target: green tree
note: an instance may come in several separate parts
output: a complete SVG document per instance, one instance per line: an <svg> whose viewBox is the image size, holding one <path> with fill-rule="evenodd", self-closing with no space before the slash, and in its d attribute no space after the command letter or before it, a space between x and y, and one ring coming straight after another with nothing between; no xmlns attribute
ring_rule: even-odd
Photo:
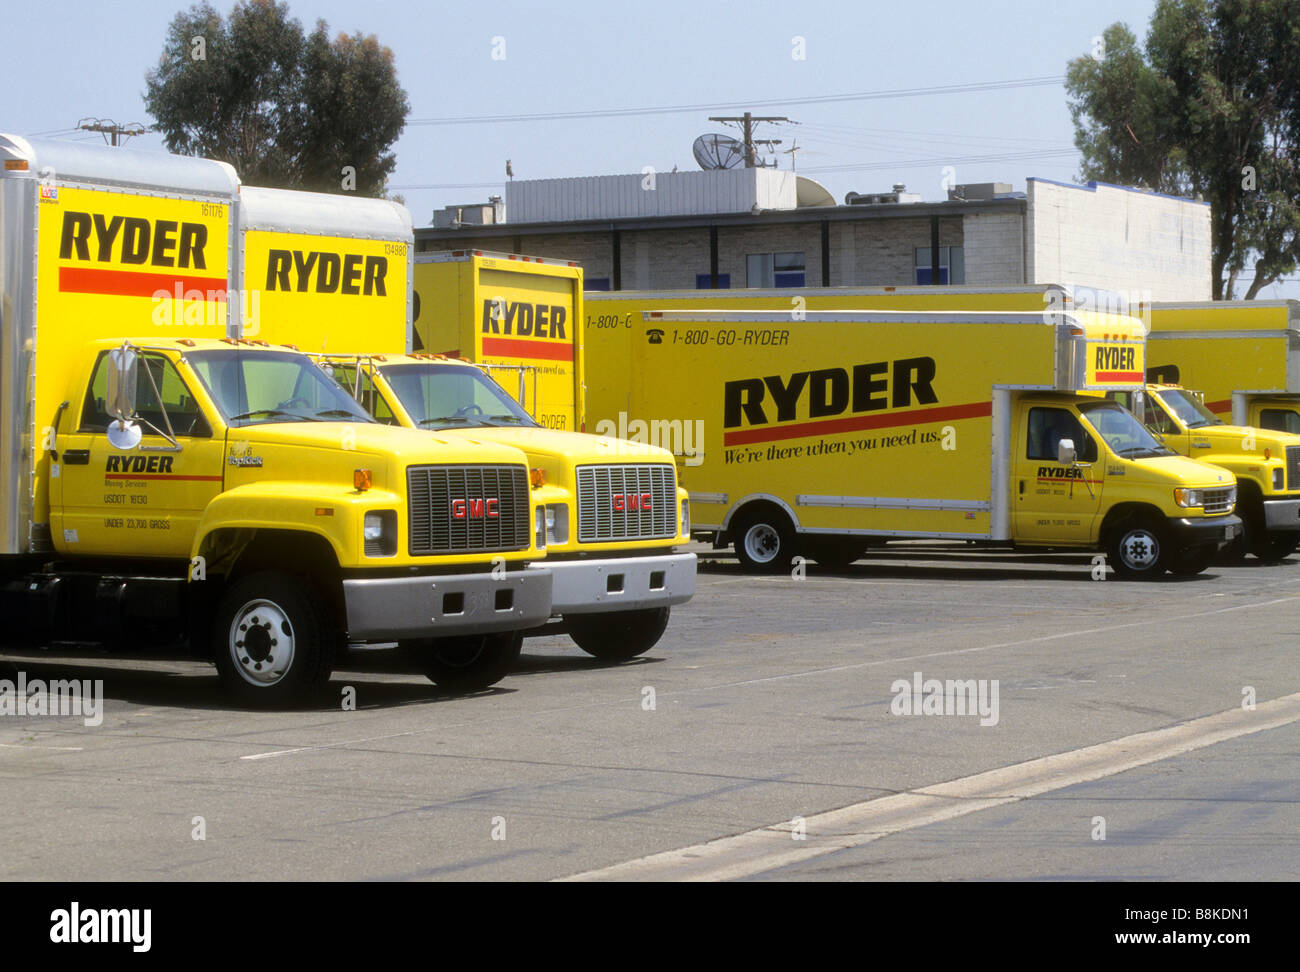
<svg viewBox="0 0 1300 972"><path fill-rule="evenodd" d="M1211 205L1213 297L1231 300L1247 262L1253 259L1253 277L1244 297L1253 298L1265 286L1295 269L1300 260L1300 185L1297 181L1300 144L1300 0L1159 0L1142 50L1125 24L1114 24L1103 33L1104 51L1069 62L1066 84L1084 178L1138 186L1161 192L1200 196Z"/></svg>
<svg viewBox="0 0 1300 972"><path fill-rule="evenodd" d="M340 34L331 41L327 24L320 20L308 36L286 6L273 0L239 0L225 19L205 1L176 16L170 25L158 66L146 75L145 104L170 151L230 162L247 184L382 196L397 159L391 149L404 127L410 103L398 82L392 52L371 36Z"/></svg>

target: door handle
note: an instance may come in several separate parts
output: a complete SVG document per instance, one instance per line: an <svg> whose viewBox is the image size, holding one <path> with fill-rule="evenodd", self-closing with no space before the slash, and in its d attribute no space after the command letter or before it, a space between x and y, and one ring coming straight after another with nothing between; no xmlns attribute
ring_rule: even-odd
<svg viewBox="0 0 1300 972"><path fill-rule="evenodd" d="M1019 493L1023 496L1025 489L1025 480L1022 478L1019 482Z"/></svg>
<svg viewBox="0 0 1300 972"><path fill-rule="evenodd" d="M89 465L90 449L65 449L63 453L63 461L65 465Z"/></svg>

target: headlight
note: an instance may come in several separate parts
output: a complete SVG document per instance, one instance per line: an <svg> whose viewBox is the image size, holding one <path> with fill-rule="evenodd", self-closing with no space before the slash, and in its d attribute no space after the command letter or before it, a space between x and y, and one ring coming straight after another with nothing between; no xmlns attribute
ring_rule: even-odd
<svg viewBox="0 0 1300 972"><path fill-rule="evenodd" d="M689 536L690 523L689 510L689 500L682 500L680 506L680 533L684 536Z"/></svg>
<svg viewBox="0 0 1300 972"><path fill-rule="evenodd" d="M546 546L547 533L546 524L546 506L538 505L535 511L535 531L536 547L543 550Z"/></svg>
<svg viewBox="0 0 1300 972"><path fill-rule="evenodd" d="M396 511L373 511L365 514L363 524L364 552L366 556L393 556L396 552Z"/></svg>
<svg viewBox="0 0 1300 972"><path fill-rule="evenodd" d="M1183 507L1200 507L1204 505L1204 490L1200 489L1189 489L1179 488L1175 490L1175 500L1178 506Z"/></svg>
<svg viewBox="0 0 1300 972"><path fill-rule="evenodd" d="M545 525L546 543L550 545L559 545L567 542L568 526L568 511L567 506L560 504L545 506Z"/></svg>

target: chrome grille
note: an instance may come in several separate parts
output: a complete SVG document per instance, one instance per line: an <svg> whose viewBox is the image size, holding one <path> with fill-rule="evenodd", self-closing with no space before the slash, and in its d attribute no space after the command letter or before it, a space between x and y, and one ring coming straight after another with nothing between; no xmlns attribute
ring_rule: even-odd
<svg viewBox="0 0 1300 972"><path fill-rule="evenodd" d="M677 516L675 469L669 464L584 465L577 468L578 542L601 542L650 539L669 539L676 536ZM650 496L649 510L642 508L641 496ZM634 504L630 497L638 498Z"/></svg>
<svg viewBox="0 0 1300 972"><path fill-rule="evenodd" d="M1286 451L1286 459L1287 483L1286 487L1288 491L1300 490L1300 446L1287 446Z"/></svg>
<svg viewBox="0 0 1300 972"><path fill-rule="evenodd" d="M1204 494L1204 511L1208 514L1226 513L1232 509L1232 500L1233 488L1223 488L1221 489L1205 489Z"/></svg>
<svg viewBox="0 0 1300 972"><path fill-rule="evenodd" d="M525 467L512 465L436 465L407 467L408 505L408 547L411 555L434 555L467 551L500 551L529 548L532 525L529 502L528 475ZM497 499L496 516L489 516L488 499Z"/></svg>

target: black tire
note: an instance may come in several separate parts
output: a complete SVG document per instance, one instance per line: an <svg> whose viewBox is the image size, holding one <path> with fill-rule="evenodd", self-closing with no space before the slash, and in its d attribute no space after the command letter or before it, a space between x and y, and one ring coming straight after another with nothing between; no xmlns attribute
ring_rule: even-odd
<svg viewBox="0 0 1300 972"><path fill-rule="evenodd" d="M806 544L808 556L821 566L833 569L842 569L851 565L864 556L869 546L866 542L859 540L845 540L827 539Z"/></svg>
<svg viewBox="0 0 1300 972"><path fill-rule="evenodd" d="M1152 517L1137 517L1118 524L1111 532L1107 544L1108 561L1118 577L1126 579L1154 579L1162 576L1175 557L1167 540L1164 525Z"/></svg>
<svg viewBox="0 0 1300 972"><path fill-rule="evenodd" d="M1266 535L1257 541L1252 551L1258 559L1267 562L1279 562L1295 551L1300 542L1300 533L1290 532L1275 532Z"/></svg>
<svg viewBox="0 0 1300 972"><path fill-rule="evenodd" d="M755 511L742 513L729 531L736 554L743 570L748 573L774 574L788 572L795 553L796 535L790 522L783 512L773 507L762 507Z"/></svg>
<svg viewBox="0 0 1300 972"><path fill-rule="evenodd" d="M510 631L489 634L432 639L415 645L404 643L402 647L409 653L418 653L420 668L428 678L442 689L456 693L480 691L500 682L514 668L520 657L522 645L522 631Z"/></svg>
<svg viewBox="0 0 1300 972"><path fill-rule="evenodd" d="M1253 553L1258 556L1261 546L1265 539L1265 523L1262 502L1256 493L1252 492L1238 500L1236 511L1242 522L1242 533L1222 549L1218 556L1220 562L1226 564L1240 564L1248 554Z"/></svg>
<svg viewBox="0 0 1300 972"><path fill-rule="evenodd" d="M669 622L670 608L664 607L620 612L587 614L565 614L564 619L571 638L584 652L605 661L625 661L640 655L651 649L660 640Z"/></svg>
<svg viewBox="0 0 1300 972"><path fill-rule="evenodd" d="M329 680L339 638L330 608L312 585L293 576L269 571L250 574L234 581L222 594L217 607L212 636L213 659L224 687L243 702L263 708L296 703L321 690Z"/></svg>
<svg viewBox="0 0 1300 972"><path fill-rule="evenodd" d="M1200 573L1207 569L1214 559L1217 552L1216 546L1211 545L1204 545L1184 550L1174 558L1169 567L1171 573L1178 576L1192 576Z"/></svg>

